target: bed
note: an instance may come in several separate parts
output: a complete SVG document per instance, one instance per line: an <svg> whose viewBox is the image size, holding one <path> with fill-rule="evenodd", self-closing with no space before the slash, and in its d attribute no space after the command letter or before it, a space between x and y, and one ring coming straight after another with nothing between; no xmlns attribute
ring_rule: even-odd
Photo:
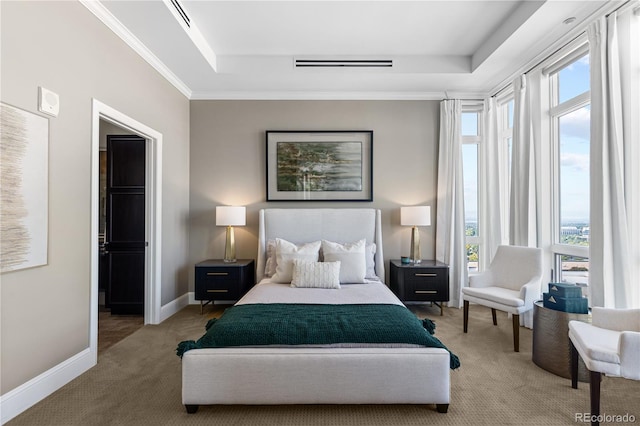
<svg viewBox="0 0 640 426"><path fill-rule="evenodd" d="M182 401L189 413L195 413L200 405L226 404L435 404L437 411L446 413L450 402L450 371L453 356L445 347L425 347L418 344L352 343L354 344L263 344L259 346L207 347L194 346L182 352ZM381 227L381 211L373 209L264 209L259 212L259 240L256 276L258 284L230 309L246 318L256 317L250 310L260 304L283 309L309 304L323 305L333 305L332 309L351 309L360 304L383 304L389 309L408 311L383 282L385 275ZM322 240L347 242L365 239L368 249L374 245L368 269L376 275L369 276L364 284L344 284L340 289L296 288L274 282L264 274L269 271L270 243L279 238L297 244ZM220 320L228 316L228 309Z"/></svg>

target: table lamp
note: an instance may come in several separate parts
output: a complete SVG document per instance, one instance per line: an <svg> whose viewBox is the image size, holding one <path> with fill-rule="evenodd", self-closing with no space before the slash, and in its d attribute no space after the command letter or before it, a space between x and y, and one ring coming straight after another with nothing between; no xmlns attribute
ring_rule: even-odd
<svg viewBox="0 0 640 426"><path fill-rule="evenodd" d="M410 261L413 263L421 263L420 238L418 226L430 226L430 206L408 206L406 207L401 207L401 226L412 226L410 256Z"/></svg>
<svg viewBox="0 0 640 426"><path fill-rule="evenodd" d="M234 232L233 226L246 226L246 207L242 206L216 206L216 226L226 226L226 238L224 262L231 263L236 262L236 258Z"/></svg>

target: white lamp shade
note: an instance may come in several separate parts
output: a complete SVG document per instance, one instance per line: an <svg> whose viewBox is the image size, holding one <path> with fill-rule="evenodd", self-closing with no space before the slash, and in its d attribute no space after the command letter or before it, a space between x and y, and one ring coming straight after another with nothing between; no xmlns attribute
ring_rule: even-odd
<svg viewBox="0 0 640 426"><path fill-rule="evenodd" d="M216 226L246 226L246 207L242 206L216 206Z"/></svg>
<svg viewBox="0 0 640 426"><path fill-rule="evenodd" d="M401 226L430 226L430 206L409 206L407 207L401 207Z"/></svg>

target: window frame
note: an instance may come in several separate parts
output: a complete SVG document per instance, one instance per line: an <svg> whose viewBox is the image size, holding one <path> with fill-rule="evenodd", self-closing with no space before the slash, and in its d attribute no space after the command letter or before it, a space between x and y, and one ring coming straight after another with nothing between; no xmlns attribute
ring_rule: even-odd
<svg viewBox="0 0 640 426"><path fill-rule="evenodd" d="M560 158L560 119L565 116L591 104L591 95L589 91L583 93L559 103L559 74L561 70L574 63L589 53L588 43L584 44L568 52L555 62L542 71L548 74L549 88L549 106L548 115L549 121L550 161L551 189L550 193L551 203L550 249L551 253L552 279L559 280L562 275L562 264L561 255L567 255L589 259L589 246L580 246L561 243L561 204L560 196L561 190L560 173L561 169Z"/></svg>
<svg viewBox="0 0 640 426"><path fill-rule="evenodd" d="M463 101L461 104L461 113L477 113L477 135L463 135L461 130L461 141L462 145L477 145L477 232L475 236L465 236L465 247L468 245L478 245L478 262L477 271L473 271L474 273L483 271L486 266L484 261L487 255L484 233L485 225L484 221L485 199L485 172L484 163L485 151L484 146L486 145L484 139L485 132L484 127L484 103L481 101ZM465 232L466 230L466 210L465 212ZM468 259L465 259L468 268ZM464 162L463 165L463 174L464 172Z"/></svg>

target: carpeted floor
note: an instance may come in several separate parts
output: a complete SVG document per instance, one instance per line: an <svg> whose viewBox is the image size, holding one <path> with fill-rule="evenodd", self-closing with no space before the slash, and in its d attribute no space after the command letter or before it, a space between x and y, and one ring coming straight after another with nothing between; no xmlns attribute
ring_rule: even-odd
<svg viewBox="0 0 640 426"><path fill-rule="evenodd" d="M576 425L576 413L589 412L588 384L581 382L578 390L571 389L570 380L556 376L536 366L531 360L532 331L521 327L521 352L513 353L511 320L499 312L498 327L492 326L490 309L471 306L469 334L462 333L462 310L446 308L444 317L439 317L439 307L409 306L420 318L429 317L437 323L436 336L461 358L462 367L451 372L451 405L447 414L437 413L434 406L390 405L339 406L333 405L273 406L202 406L196 414L187 414L181 403L181 379L180 360L175 354L176 345L181 340L196 339L202 335L207 318L219 314L222 308L208 309L202 317L199 306L191 305L158 326L146 326L105 351L94 368L9 422L7 426L135 425L267 425L271 426L338 425L350 426L417 425ZM601 413L611 415L632 415L640 423L640 382L616 378L603 378Z"/></svg>
<svg viewBox="0 0 640 426"><path fill-rule="evenodd" d="M98 356L100 357L107 349L144 326L144 315L111 315L110 310L100 306L98 320Z"/></svg>

